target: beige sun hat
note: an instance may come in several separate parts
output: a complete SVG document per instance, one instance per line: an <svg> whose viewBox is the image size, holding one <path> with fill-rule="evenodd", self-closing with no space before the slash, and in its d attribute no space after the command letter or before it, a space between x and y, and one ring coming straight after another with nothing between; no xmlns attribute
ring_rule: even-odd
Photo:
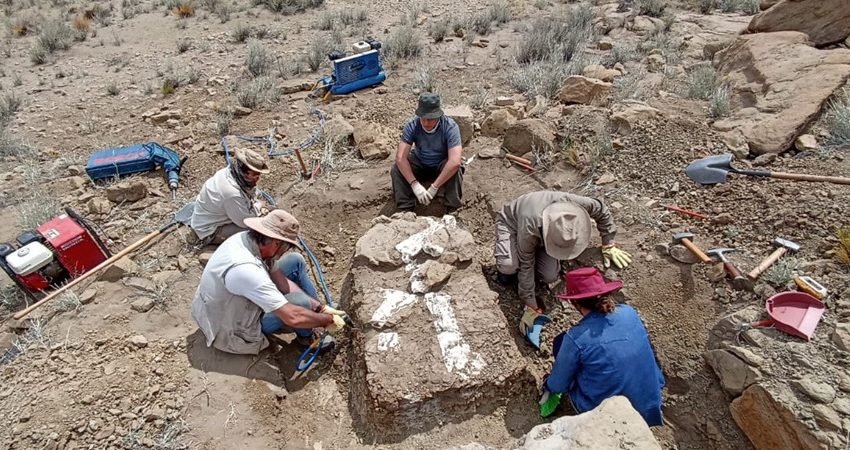
<svg viewBox="0 0 850 450"><path fill-rule="evenodd" d="M245 219L244 222L247 227L271 238L284 241L300 247L298 241L298 236L300 229L300 225L297 219L289 213L281 209L275 209L263 217L253 217Z"/></svg>
<svg viewBox="0 0 850 450"><path fill-rule="evenodd" d="M558 202L550 205L542 211L542 231L545 250L548 255L559 260L571 260L580 255L589 245L591 238L591 220L587 212L576 204L568 202Z"/></svg>
<svg viewBox="0 0 850 450"><path fill-rule="evenodd" d="M234 152L235 158L250 169L261 174L268 174L270 171L266 157L262 154L250 148L237 148Z"/></svg>

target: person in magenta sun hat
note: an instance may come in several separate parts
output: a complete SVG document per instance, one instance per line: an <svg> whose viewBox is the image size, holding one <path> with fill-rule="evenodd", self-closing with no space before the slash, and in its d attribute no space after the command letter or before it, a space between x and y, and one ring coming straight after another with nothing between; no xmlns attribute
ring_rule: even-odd
<svg viewBox="0 0 850 450"><path fill-rule="evenodd" d="M631 306L615 303L611 295L623 287L623 281L606 281L596 268L582 268L568 272L565 276L565 292L555 297L569 302L583 316L578 324L555 338L553 344L554 363L551 373L545 378L539 412L545 417L554 413L563 398L576 413L583 413L600 405L605 399L618 395L625 396L650 426L662 425L662 390L665 380L654 353L647 330L638 314Z"/></svg>

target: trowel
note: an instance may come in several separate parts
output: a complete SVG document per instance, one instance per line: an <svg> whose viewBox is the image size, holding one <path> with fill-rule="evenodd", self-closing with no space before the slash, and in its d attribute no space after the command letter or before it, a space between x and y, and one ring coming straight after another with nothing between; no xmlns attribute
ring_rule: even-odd
<svg viewBox="0 0 850 450"><path fill-rule="evenodd" d="M551 321L549 317L545 315L539 315L535 319L531 328L526 331L526 337L529 341L533 345L538 349L540 349L540 338L543 328L545 324Z"/></svg>

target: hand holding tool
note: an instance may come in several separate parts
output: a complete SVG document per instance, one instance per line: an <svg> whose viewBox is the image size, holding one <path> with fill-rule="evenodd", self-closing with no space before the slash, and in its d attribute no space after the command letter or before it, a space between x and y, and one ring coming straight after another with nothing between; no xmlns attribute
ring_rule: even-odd
<svg viewBox="0 0 850 450"><path fill-rule="evenodd" d="M776 238L772 243L777 248L773 253L764 260L754 269L747 275L751 280L755 280L765 271L784 255L789 252L793 253L799 251L801 245L789 240L780 238Z"/></svg>
<svg viewBox="0 0 850 450"><path fill-rule="evenodd" d="M345 327L346 323L345 319L341 315L332 315L333 320L333 324L327 327L326 326L326 330L331 333L335 333L340 331Z"/></svg>
<svg viewBox="0 0 850 450"><path fill-rule="evenodd" d="M322 313L326 314L330 314L338 316L343 316L347 317L347 316L346 312L341 310L330 307L331 306L324 305L320 311Z"/></svg>
<svg viewBox="0 0 850 450"><path fill-rule="evenodd" d="M725 271L732 280L732 286L737 290L745 290L752 291L754 287L752 281L745 277L735 265L726 257L726 253L737 251L737 249L727 248L715 248L704 252L708 255L716 258L723 263Z"/></svg>
<svg viewBox="0 0 850 450"><path fill-rule="evenodd" d="M704 263L711 263L712 259L699 249L692 241L694 234L689 232L681 232L673 235L673 242L677 244L681 244L683 245L696 256Z"/></svg>

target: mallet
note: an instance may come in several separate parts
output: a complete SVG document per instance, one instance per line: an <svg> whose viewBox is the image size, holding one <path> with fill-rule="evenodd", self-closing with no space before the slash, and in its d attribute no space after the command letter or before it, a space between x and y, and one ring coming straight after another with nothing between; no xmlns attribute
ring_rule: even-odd
<svg viewBox="0 0 850 450"><path fill-rule="evenodd" d="M683 245L696 256L704 263L711 263L712 259L699 249L692 241L694 234L687 232L681 232L673 235L673 241L674 243Z"/></svg>
<svg viewBox="0 0 850 450"><path fill-rule="evenodd" d="M788 252L792 252L793 253L799 251L801 245L789 240L780 238L776 238L772 243L776 248L773 253L760 263L756 268L749 272L748 277L752 280L756 280L765 271L784 255Z"/></svg>

